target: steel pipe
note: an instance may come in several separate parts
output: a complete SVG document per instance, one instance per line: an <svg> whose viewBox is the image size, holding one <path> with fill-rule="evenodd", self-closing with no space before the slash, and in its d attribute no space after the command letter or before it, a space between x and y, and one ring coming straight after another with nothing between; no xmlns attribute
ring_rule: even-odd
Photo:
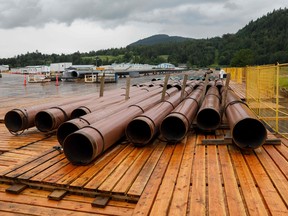
<svg viewBox="0 0 288 216"><path fill-rule="evenodd" d="M69 161L73 164L80 165L84 165L89 163L111 146L116 143L119 139L125 135L125 129L128 123L136 116L142 113L146 110L154 106L160 102L161 98L159 95L155 95L155 96L148 99L111 115L106 118L99 121L83 128L67 136L63 143L63 150L65 155Z"/></svg>
<svg viewBox="0 0 288 216"><path fill-rule="evenodd" d="M81 116L88 114L103 108L108 108L106 107L120 102L124 100L125 98L125 94L119 94L115 96L110 98L108 101L105 97L105 100L101 101L101 103L97 103L93 102L80 106L73 110L71 114L71 119L80 117ZM131 88L130 99L137 96L144 94L148 94L146 93L149 92L155 91L159 92L161 91L160 86L153 86L151 87L144 87L138 88L133 87Z"/></svg>
<svg viewBox="0 0 288 216"><path fill-rule="evenodd" d="M187 133L196 115L200 105L200 101L202 96L203 86L199 86L176 107L169 115L165 117L160 126L160 132L163 138L167 141L171 142L175 142L179 141L183 139Z"/></svg>
<svg viewBox="0 0 288 216"><path fill-rule="evenodd" d="M220 126L221 120L220 108L221 104L221 100L218 88L214 86L211 86L208 90L206 95L205 96L201 106L198 112L196 117L197 127L202 130L206 131L210 131L215 130Z"/></svg>
<svg viewBox="0 0 288 216"><path fill-rule="evenodd" d="M138 116L130 122L127 126L125 133L128 140L138 146L142 146L148 144L153 138L158 131L160 124L165 117L167 115L182 101L181 95L181 91L174 96L150 109L146 112ZM184 98L193 91L191 87L185 87L185 94Z"/></svg>
<svg viewBox="0 0 288 216"><path fill-rule="evenodd" d="M232 90L227 90L227 96L225 110L225 114L227 118L230 128L233 142L239 147L243 149L254 149L259 147L265 143L267 136L267 131L264 125L257 117L249 108Z"/></svg>
<svg viewBox="0 0 288 216"><path fill-rule="evenodd" d="M43 104L32 106L24 108L16 108L9 111L5 114L4 121L6 128L12 133L16 133L20 131L23 131L34 126L35 126L35 118L36 114L42 110L47 109L54 106L58 106L67 104L84 99L96 97L96 94L90 94L86 96L85 97L81 96L76 97L72 99L62 99L61 101L45 103Z"/></svg>
<svg viewBox="0 0 288 216"><path fill-rule="evenodd" d="M99 108L99 104L105 100L108 104L107 100L109 100L118 96L122 94L122 92L120 91L111 91L105 96L99 98L93 99L89 98L88 100L84 100L73 103L68 104L61 106L57 106L38 112L35 117L35 125L39 131L44 132L48 132L56 129L64 122L71 119L72 115L72 112L76 110L75 109L83 106L86 107L85 105L93 103L95 104L95 106ZM139 90L139 87L135 89Z"/></svg>
<svg viewBox="0 0 288 216"><path fill-rule="evenodd" d="M145 94L139 95L138 97L132 98L127 101L123 101L123 102L117 104L117 106L110 107L103 110L99 110L80 117L75 119L70 120L63 123L58 127L57 134L57 138L58 142L62 145L66 137L72 133L86 126L90 125L107 117L124 109L125 109L130 106L146 100L154 96L158 97L157 100L161 98L159 94L162 90L163 89L158 89ZM168 97L174 94L178 89L176 88L171 88L166 91L167 98Z"/></svg>

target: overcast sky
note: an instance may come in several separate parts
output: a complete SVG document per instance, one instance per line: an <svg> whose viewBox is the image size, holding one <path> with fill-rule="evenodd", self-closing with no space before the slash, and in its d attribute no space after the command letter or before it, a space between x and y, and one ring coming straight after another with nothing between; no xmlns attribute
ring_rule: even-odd
<svg viewBox="0 0 288 216"><path fill-rule="evenodd" d="M5 58L36 51L47 54L67 54L77 52L88 52L94 50L125 47L135 41L157 34L167 34L171 36L180 36L194 38L209 38L229 33L235 33L251 21L261 17L276 9L287 7L288 0L244 0L0 0L0 58Z"/></svg>

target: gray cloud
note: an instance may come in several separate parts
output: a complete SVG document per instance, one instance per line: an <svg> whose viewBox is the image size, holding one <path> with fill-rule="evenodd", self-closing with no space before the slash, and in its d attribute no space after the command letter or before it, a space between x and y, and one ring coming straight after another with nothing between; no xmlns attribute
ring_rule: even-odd
<svg viewBox="0 0 288 216"><path fill-rule="evenodd" d="M25 27L29 26L36 27L43 27L45 24L53 22L58 23L64 23L69 25L78 19L99 22L104 27L108 25L116 26L124 24L131 21L161 23L168 22L181 22L187 20L187 16L199 13L197 11L197 4L200 7L205 7L205 4L220 4L227 3L229 0L208 0L204 1L196 0L192 1L186 0L150 0L146 1L126 0L60 0L0 0L0 28L6 28ZM191 6L195 6L193 10L188 11L184 8L191 8Z"/></svg>
<svg viewBox="0 0 288 216"><path fill-rule="evenodd" d="M161 33L194 38L202 38L220 36L227 33L234 33L245 26L249 21L254 20L276 9L287 7L287 0L247 0L126 0L0 0L0 33L1 37L0 44L0 56L5 57L29 51L35 51L36 49L45 53L69 53L77 51L86 51L111 48L112 47L122 47L142 38Z"/></svg>

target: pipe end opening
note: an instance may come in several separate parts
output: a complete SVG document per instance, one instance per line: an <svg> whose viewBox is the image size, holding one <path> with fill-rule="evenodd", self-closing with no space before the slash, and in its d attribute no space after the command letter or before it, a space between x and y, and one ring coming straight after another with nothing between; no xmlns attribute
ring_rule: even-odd
<svg viewBox="0 0 288 216"><path fill-rule="evenodd" d="M26 128L23 128L24 124L23 118L21 116L17 111L12 110L8 112L7 112L4 118L4 121L5 125L8 130L13 132L17 132Z"/></svg>
<svg viewBox="0 0 288 216"><path fill-rule="evenodd" d="M72 164L79 165L85 165L89 163L94 159L93 156L94 149L92 144L89 138L81 134L75 133L73 133L66 138L63 144L63 149L64 153L67 158Z"/></svg>
<svg viewBox="0 0 288 216"><path fill-rule="evenodd" d="M170 116L166 118L165 118L162 123L160 129L162 136L168 141L173 142L182 140L184 138L187 131L185 123L179 118L178 118L174 116Z"/></svg>
<svg viewBox="0 0 288 216"><path fill-rule="evenodd" d="M51 131L51 130L53 127L53 120L51 116L48 112L44 111L41 111L37 113L35 117L35 124L38 130L42 132L47 132Z"/></svg>
<svg viewBox="0 0 288 216"><path fill-rule="evenodd" d="M126 135L129 141L137 145L142 145L146 144L150 141L153 134L151 131L151 129L150 125L146 122L142 120L138 119L133 119L128 125L126 129Z"/></svg>
<svg viewBox="0 0 288 216"><path fill-rule="evenodd" d="M71 134L75 132L80 129L79 127L71 122L65 122L61 124L57 130L57 139L61 146L62 144L63 146L64 141L66 138L67 137Z"/></svg>
<svg viewBox="0 0 288 216"><path fill-rule="evenodd" d="M221 118L218 112L213 109L204 109L200 111L197 116L197 125L200 129L209 131L214 130L216 130L219 126L221 122Z"/></svg>
<svg viewBox="0 0 288 216"><path fill-rule="evenodd" d="M79 108L74 110L71 112L71 119L78 118L87 114L89 114L83 109Z"/></svg>
<svg viewBox="0 0 288 216"><path fill-rule="evenodd" d="M262 122L256 119L251 118L247 118L238 122L234 127L232 133L233 140L238 147L245 149L245 148L254 149L260 147L266 140L267 136L267 132L265 127Z"/></svg>

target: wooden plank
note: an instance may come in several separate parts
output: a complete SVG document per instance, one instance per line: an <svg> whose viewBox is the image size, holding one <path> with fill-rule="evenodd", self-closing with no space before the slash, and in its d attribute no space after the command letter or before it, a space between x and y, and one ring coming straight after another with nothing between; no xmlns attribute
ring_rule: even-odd
<svg viewBox="0 0 288 216"><path fill-rule="evenodd" d="M93 164L88 164L90 165L80 166L76 166L75 169L74 169L70 172L65 175L54 183L57 183L55 184L68 185L76 179L83 173L90 168Z"/></svg>
<svg viewBox="0 0 288 216"><path fill-rule="evenodd" d="M51 149L50 150L40 153L40 154L28 157L29 159L29 161L28 162L30 163L38 159L40 159L38 158L46 155L54 151L55 150ZM0 172L0 176L3 176L11 172L21 168L22 167L28 163L26 163L20 163L16 165L8 171L4 171Z"/></svg>
<svg viewBox="0 0 288 216"><path fill-rule="evenodd" d="M17 195L0 192L0 208L2 211L7 210L11 212L19 212L32 214L37 215L52 215L56 214L63 215L89 215L93 214L116 215L132 215L133 209L124 207L112 206L108 205L104 208L96 208L91 206L91 203L75 201L66 200L62 199L60 202L56 201L48 200L47 197L31 196L25 195L23 194ZM7 205L2 205L3 203L7 203ZM21 206L16 206L19 204Z"/></svg>
<svg viewBox="0 0 288 216"><path fill-rule="evenodd" d="M130 145L131 146L128 146L119 154L108 164L95 176L83 187L86 189L97 189L105 180L116 168L134 149L134 147Z"/></svg>
<svg viewBox="0 0 288 216"><path fill-rule="evenodd" d="M265 205L263 202L261 195L259 192L255 182L254 181L253 176L250 171L246 163L244 158L239 149L233 146L229 146L229 151L236 171L245 201L247 209L249 214L267 215L269 214L266 209Z"/></svg>
<svg viewBox="0 0 288 216"><path fill-rule="evenodd" d="M65 197L65 195L69 192L65 190L55 190L50 194L48 195L48 199L53 200L59 201Z"/></svg>
<svg viewBox="0 0 288 216"><path fill-rule="evenodd" d="M5 192L15 194L19 194L28 187L26 186L28 185L20 184L17 184L13 185L5 190L7 191Z"/></svg>
<svg viewBox="0 0 288 216"><path fill-rule="evenodd" d="M13 213L24 215L56 215L54 214L63 215L71 215L76 214L74 213L76 212L59 209L50 208L38 206L36 207L32 205L19 203L14 203L16 202L9 203L1 201L0 202L0 207L1 211L9 212L15 214ZM88 216L91 214L89 213L83 213L79 212L79 216Z"/></svg>
<svg viewBox="0 0 288 216"><path fill-rule="evenodd" d="M266 172L269 176L273 184L276 188L278 192L282 198L286 205L287 208L288 204L288 181L283 174L279 168L269 156L267 152L262 149L264 148L258 148L254 150L256 154L264 168Z"/></svg>
<svg viewBox="0 0 288 216"><path fill-rule="evenodd" d="M245 154L244 156L253 176L262 195L269 210L272 215L288 215L288 211L280 196L274 186L270 179L265 170L262 166L255 154Z"/></svg>
<svg viewBox="0 0 288 216"><path fill-rule="evenodd" d="M46 183L50 183L54 184L64 176L66 175L72 171L76 168L78 167L70 163L67 163L66 166L64 166L59 169L54 173L52 175L48 176L41 181L44 181ZM65 160L67 160L66 157Z"/></svg>
<svg viewBox="0 0 288 216"><path fill-rule="evenodd" d="M219 160L217 154L217 147L215 146L207 146L207 165L208 193L208 211L209 215L215 215L217 214L222 215L226 215L225 202L222 185L221 177L221 171L219 165Z"/></svg>
<svg viewBox="0 0 288 216"><path fill-rule="evenodd" d="M153 215L167 215L169 211L169 209L173 194L175 185L176 183L180 165L182 161L184 151L186 142L186 139L184 139L183 142L175 144L176 145L173 153L170 160L164 176L156 197L152 208L150 214Z"/></svg>
<svg viewBox="0 0 288 216"><path fill-rule="evenodd" d="M190 194L191 194L190 201L189 210L188 208L188 213L198 215L205 215L206 209L206 176L205 172L206 168L206 158L205 153L206 147L203 145L201 145L202 141L205 137L202 135L197 134L197 136L195 153L192 170L192 186Z"/></svg>
<svg viewBox="0 0 288 216"><path fill-rule="evenodd" d="M109 151L109 150L93 163L93 166L91 167L85 172L70 184L70 186L78 187L82 187L97 174L117 155L127 146L125 145L116 145L116 146Z"/></svg>
<svg viewBox="0 0 288 216"><path fill-rule="evenodd" d="M175 188L172 200L170 205L169 212L170 215L186 215L187 210L188 206L188 202L190 187L190 183L192 166L194 155L196 140L196 135L194 134L188 133L187 138L186 145L183 157L179 171L179 173L175 187Z"/></svg>
<svg viewBox="0 0 288 216"><path fill-rule="evenodd" d="M229 215L245 215L246 213L245 208L238 185L237 180L236 174L234 171L231 159L228 150L227 146L218 146L219 157L220 161L223 180L225 193L228 207L228 211Z"/></svg>
<svg viewBox="0 0 288 216"><path fill-rule="evenodd" d="M154 203L158 190L160 186L167 167L170 159L175 147L174 145L167 145L156 166L140 198L133 212L134 215L148 215Z"/></svg>
<svg viewBox="0 0 288 216"><path fill-rule="evenodd" d="M98 191L111 192L115 185L119 182L121 178L127 171L129 167L133 165L134 162L139 156L142 153L143 149L144 148L135 148L123 161L122 160L120 164L118 164L117 168L113 170L113 171L98 188Z"/></svg>
<svg viewBox="0 0 288 216"><path fill-rule="evenodd" d="M15 178L17 177L42 164L56 156L60 153L54 150L47 154L38 158L35 160L33 160L16 169L15 169L7 174L5 174L5 177Z"/></svg>
<svg viewBox="0 0 288 216"><path fill-rule="evenodd" d="M287 159L284 158L273 146L269 145L270 146L263 146L263 147L273 160L275 163L286 177L288 180L288 163Z"/></svg>
<svg viewBox="0 0 288 216"><path fill-rule="evenodd" d="M158 161L162 154L166 146L166 144L165 142L161 142L157 140L156 143L157 146L153 152L150 157L145 164L142 169L133 183L127 194L128 196L135 197L140 197L149 179L152 174L154 169L158 162Z"/></svg>
<svg viewBox="0 0 288 216"><path fill-rule="evenodd" d="M48 169L49 168L60 161L61 160L66 156L63 154L59 155L55 156L57 157L52 158L45 162L39 165L25 173L17 177L20 179L29 179L40 173L44 170Z"/></svg>
<svg viewBox="0 0 288 216"><path fill-rule="evenodd" d="M113 189L113 193L127 193L127 192L131 186L145 164L146 162L149 158L156 146L154 141L154 143L150 145L144 147L142 152L132 165L131 165L127 171L119 181L115 187Z"/></svg>
<svg viewBox="0 0 288 216"><path fill-rule="evenodd" d="M38 181L38 182L42 181L46 178L48 178L53 174L65 166L66 166L70 163L66 158L64 154L62 154L57 157L60 160L57 163L50 167L44 170L31 178L29 179L32 181Z"/></svg>
<svg viewBox="0 0 288 216"><path fill-rule="evenodd" d="M106 206L108 203L110 199L110 197L105 196L107 197L101 196L97 196L93 201L91 204L93 207L98 207L102 208L106 207Z"/></svg>
<svg viewBox="0 0 288 216"><path fill-rule="evenodd" d="M279 153L287 160L288 160L288 147L287 147L282 143L281 145L277 146L275 146Z"/></svg>

